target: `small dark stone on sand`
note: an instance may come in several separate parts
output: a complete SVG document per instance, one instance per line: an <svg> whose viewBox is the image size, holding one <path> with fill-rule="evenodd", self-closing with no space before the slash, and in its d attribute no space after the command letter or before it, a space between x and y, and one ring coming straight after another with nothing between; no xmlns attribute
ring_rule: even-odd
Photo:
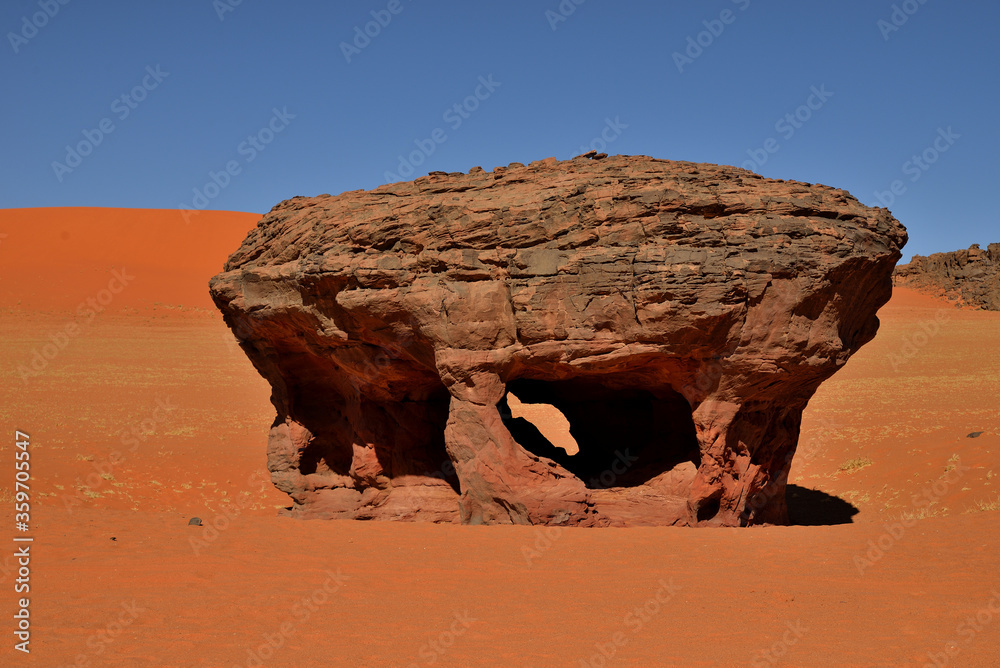
<svg viewBox="0 0 1000 668"><path fill-rule="evenodd" d="M188 525L199 526L203 525L202 524L202 520L198 517L194 517L189 520Z"/></svg>
<svg viewBox="0 0 1000 668"><path fill-rule="evenodd" d="M976 432L968 433L967 438L976 438L983 434L985 432L980 431Z"/></svg>

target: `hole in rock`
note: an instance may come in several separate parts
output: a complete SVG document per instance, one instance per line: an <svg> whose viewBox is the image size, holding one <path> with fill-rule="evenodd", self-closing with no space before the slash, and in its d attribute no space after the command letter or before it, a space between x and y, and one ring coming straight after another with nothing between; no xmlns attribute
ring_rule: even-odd
<svg viewBox="0 0 1000 668"><path fill-rule="evenodd" d="M630 487L639 486L685 462L697 465L700 460L696 434L689 403L678 393L669 388L651 389L610 386L614 378L600 381L585 379L546 381L531 379L514 379L507 384L507 393L498 405L503 422L516 442L533 454L554 460L582 480L588 488ZM559 417L560 412L568 424L568 435ZM570 454L575 444L578 452Z"/></svg>
<svg viewBox="0 0 1000 668"><path fill-rule="evenodd" d="M511 392L507 392L506 401L513 419L523 418L532 424L551 445L564 450L567 455L574 455L578 453L579 447L570 432L569 420L554 405L542 403L523 403Z"/></svg>

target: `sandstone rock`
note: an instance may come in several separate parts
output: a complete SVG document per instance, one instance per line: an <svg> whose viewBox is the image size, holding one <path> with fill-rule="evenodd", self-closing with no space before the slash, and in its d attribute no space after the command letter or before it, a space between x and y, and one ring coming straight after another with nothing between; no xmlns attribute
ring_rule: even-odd
<svg viewBox="0 0 1000 668"><path fill-rule="evenodd" d="M1000 243L992 243L983 251L978 244L974 244L968 249L922 256L915 255L909 264L897 267L893 276L897 285L910 287L966 305L994 311L1000 311Z"/></svg>
<svg viewBox="0 0 1000 668"><path fill-rule="evenodd" d="M787 522L784 486L798 437L801 413L818 386L877 331L876 311L891 295L891 274L907 234L887 210L865 207L843 190L789 181L773 181L737 168L614 155L601 160L543 161L465 175L435 175L334 197L294 198L271 209L211 282L211 294L256 369L271 383L276 416L268 441L268 464L275 485L293 497L292 515L303 517L419 520L441 522L583 525L731 525ZM580 451L573 456L549 442L530 422L513 416L506 398L509 390L524 404L551 403L567 417Z"/></svg>

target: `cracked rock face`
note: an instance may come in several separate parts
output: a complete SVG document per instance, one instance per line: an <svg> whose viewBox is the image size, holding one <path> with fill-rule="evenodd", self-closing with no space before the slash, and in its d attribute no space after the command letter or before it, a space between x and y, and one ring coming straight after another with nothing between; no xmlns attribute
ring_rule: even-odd
<svg viewBox="0 0 1000 668"><path fill-rule="evenodd" d="M738 168L621 156L601 159L548 160L486 172L440 173L367 191L287 200L268 212L211 282L211 295L257 370L269 381L277 414L268 439L268 464L274 484L291 496L293 516L450 522L582 525L738 525L787 522L784 491L804 407L819 385L877 332L876 311L891 295L891 275L907 234L887 210L865 207L845 191L818 185L770 180ZM550 403L565 415L580 452L554 447L529 421L512 416L508 390L523 404Z"/></svg>
<svg viewBox="0 0 1000 668"><path fill-rule="evenodd" d="M895 272L896 284L910 287L970 306L993 311L1000 311L1000 243L990 243L985 251L976 243L968 249L934 254L927 256L915 255L909 264L897 267Z"/></svg>

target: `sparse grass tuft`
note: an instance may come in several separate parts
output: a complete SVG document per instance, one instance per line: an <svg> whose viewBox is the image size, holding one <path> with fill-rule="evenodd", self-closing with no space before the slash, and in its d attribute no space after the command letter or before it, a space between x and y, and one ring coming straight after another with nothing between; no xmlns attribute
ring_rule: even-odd
<svg viewBox="0 0 1000 668"><path fill-rule="evenodd" d="M902 514L901 518L907 520L932 518L941 516L947 514L948 508L935 504L933 504L927 507L922 507L916 512L907 511Z"/></svg>
<svg viewBox="0 0 1000 668"><path fill-rule="evenodd" d="M866 491L862 494L860 491L851 490L844 493L844 496L852 503L866 503L870 501L870 493Z"/></svg>
<svg viewBox="0 0 1000 668"><path fill-rule="evenodd" d="M953 454L949 459L944 469L944 473L948 473L956 468L960 460L959 454Z"/></svg>
<svg viewBox="0 0 1000 668"><path fill-rule="evenodd" d="M867 457L859 457L847 461L839 467L838 471L849 472L853 472L872 465L873 461Z"/></svg>
<svg viewBox="0 0 1000 668"><path fill-rule="evenodd" d="M974 503L973 506L964 511L965 514L988 511L995 511L1000 510L1000 498L992 498L994 499L980 500Z"/></svg>

